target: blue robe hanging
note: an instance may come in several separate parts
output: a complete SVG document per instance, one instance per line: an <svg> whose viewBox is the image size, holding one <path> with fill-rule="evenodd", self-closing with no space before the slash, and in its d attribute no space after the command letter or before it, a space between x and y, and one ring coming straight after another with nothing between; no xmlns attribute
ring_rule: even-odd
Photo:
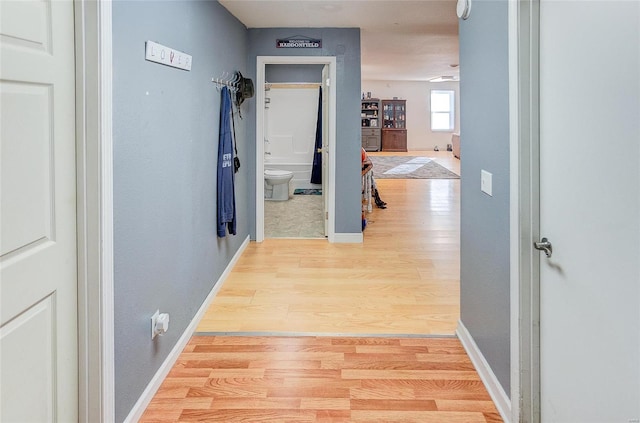
<svg viewBox="0 0 640 423"><path fill-rule="evenodd" d="M230 234L236 235L236 217L234 183L233 150L233 142L230 121L232 110L232 106L230 93L227 87L223 87L221 93L220 119L217 170L217 233L218 237L225 237L227 228Z"/></svg>

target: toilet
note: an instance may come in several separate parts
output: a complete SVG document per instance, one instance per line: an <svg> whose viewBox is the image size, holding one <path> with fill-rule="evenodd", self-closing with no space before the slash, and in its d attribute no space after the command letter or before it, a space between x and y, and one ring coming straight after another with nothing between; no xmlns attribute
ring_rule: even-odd
<svg viewBox="0 0 640 423"><path fill-rule="evenodd" d="M293 176L293 172L289 171L270 169L264 171L265 187L265 200L278 201L284 201L289 200L289 182Z"/></svg>

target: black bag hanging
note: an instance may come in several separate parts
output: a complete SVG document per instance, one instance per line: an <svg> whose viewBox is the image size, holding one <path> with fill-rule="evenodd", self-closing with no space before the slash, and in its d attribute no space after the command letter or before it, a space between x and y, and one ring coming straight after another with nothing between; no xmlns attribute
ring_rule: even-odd
<svg viewBox="0 0 640 423"><path fill-rule="evenodd" d="M235 128L235 122L233 108L232 106L231 115L232 119L233 137L233 143L235 155L234 160L233 158L234 173L238 172L241 165L240 162L238 155L237 146L237 142Z"/></svg>
<svg viewBox="0 0 640 423"><path fill-rule="evenodd" d="M244 78L240 71L235 71L237 89L235 94L236 96L236 101L235 101L240 118L242 119L241 111L240 107L246 98L252 98L255 93L253 81L249 78ZM239 171L241 164L238 156L236 135L235 130L235 122L233 110L232 111L233 141L235 156L233 161L235 174Z"/></svg>
<svg viewBox="0 0 640 423"><path fill-rule="evenodd" d="M236 92L236 104L239 108L245 99L253 97L255 92L254 87L253 81L249 78L244 78L240 71L236 71L236 76L238 88Z"/></svg>

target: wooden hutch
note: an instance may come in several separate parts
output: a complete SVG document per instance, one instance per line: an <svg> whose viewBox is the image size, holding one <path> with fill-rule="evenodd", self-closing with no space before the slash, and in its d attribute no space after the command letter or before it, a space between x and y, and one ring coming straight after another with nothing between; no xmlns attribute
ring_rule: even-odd
<svg viewBox="0 0 640 423"><path fill-rule="evenodd" d="M407 146L406 111L406 100L395 100L382 100L382 116L383 114L382 126L381 143L382 151L401 152L407 152Z"/></svg>

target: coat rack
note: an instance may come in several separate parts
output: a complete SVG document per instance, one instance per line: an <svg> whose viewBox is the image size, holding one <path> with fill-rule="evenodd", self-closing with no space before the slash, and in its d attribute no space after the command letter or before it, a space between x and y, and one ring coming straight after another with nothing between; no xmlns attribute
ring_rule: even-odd
<svg viewBox="0 0 640 423"><path fill-rule="evenodd" d="M240 78L238 73L230 74L228 72L224 71L220 77L216 78L212 78L211 80L220 90L223 86L227 86L232 92L236 92L239 90L239 86Z"/></svg>

